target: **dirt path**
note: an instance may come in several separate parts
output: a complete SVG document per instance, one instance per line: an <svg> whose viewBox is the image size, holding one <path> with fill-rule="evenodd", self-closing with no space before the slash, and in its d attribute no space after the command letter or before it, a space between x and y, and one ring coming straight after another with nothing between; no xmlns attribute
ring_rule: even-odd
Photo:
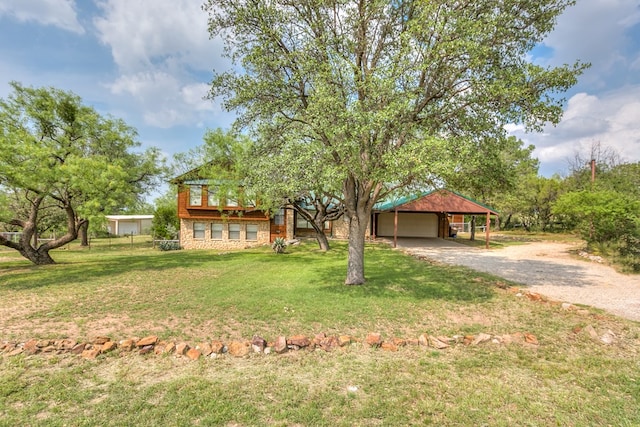
<svg viewBox="0 0 640 427"><path fill-rule="evenodd" d="M576 259L568 252L575 247L568 244L549 242L538 242L515 246L508 246L503 249L489 250L477 249L454 243L439 245L435 247L419 247L409 242L399 242L399 246L410 252L419 254L443 263L466 266L479 271L487 272L512 281L527 285L527 289L560 301L594 306L631 320L640 321L640 275L624 275L616 272L613 268L588 260Z"/></svg>

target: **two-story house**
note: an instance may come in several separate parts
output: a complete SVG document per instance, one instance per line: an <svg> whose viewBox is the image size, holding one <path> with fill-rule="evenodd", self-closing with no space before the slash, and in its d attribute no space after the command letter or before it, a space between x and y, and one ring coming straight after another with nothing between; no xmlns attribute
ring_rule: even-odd
<svg viewBox="0 0 640 427"><path fill-rule="evenodd" d="M256 201L247 196L230 196L213 180L196 177L191 172L173 179L171 183L177 185L178 193L178 216L180 220L180 245L186 249L230 249L251 247L270 243L277 237L293 239L293 211L283 208L272 215L256 206Z"/></svg>

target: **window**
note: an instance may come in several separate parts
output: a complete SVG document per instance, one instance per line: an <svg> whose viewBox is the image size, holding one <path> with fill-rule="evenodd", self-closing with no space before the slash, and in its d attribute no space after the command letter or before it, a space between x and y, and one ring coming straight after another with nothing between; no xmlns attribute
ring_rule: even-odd
<svg viewBox="0 0 640 427"><path fill-rule="evenodd" d="M226 206L231 207L236 207L238 206L238 202L236 199L228 198L227 198L226 202Z"/></svg>
<svg viewBox="0 0 640 427"><path fill-rule="evenodd" d="M209 187L207 193L207 205L210 206L218 206L219 204L219 198L217 192L211 187Z"/></svg>
<svg viewBox="0 0 640 427"><path fill-rule="evenodd" d="M285 224L285 213L284 209L280 209L274 216L273 223L276 225L281 226Z"/></svg>
<svg viewBox="0 0 640 427"><path fill-rule="evenodd" d="M201 206L202 202L202 187L198 185L191 185L189 188L189 205L192 206Z"/></svg>
<svg viewBox="0 0 640 427"><path fill-rule="evenodd" d="M193 235L194 239L204 239L205 237L205 223L196 222L194 223L193 224Z"/></svg>
<svg viewBox="0 0 640 427"><path fill-rule="evenodd" d="M296 220L296 225L298 229L314 229L312 224L311 222L306 220L302 215L298 214L297 213ZM325 221L324 224L324 229L326 230L330 230L330 225L329 221ZM310 210L309 212L312 216L316 214L316 210Z"/></svg>
<svg viewBox="0 0 640 427"><path fill-rule="evenodd" d="M214 240L222 240L223 227L223 223L212 223L211 226L211 238Z"/></svg>
<svg viewBox="0 0 640 427"><path fill-rule="evenodd" d="M246 227L246 240L256 241L258 238L258 225L256 224L247 224Z"/></svg>
<svg viewBox="0 0 640 427"><path fill-rule="evenodd" d="M235 223L237 224L229 224L228 227L229 236L229 240L240 240L240 231L241 227L240 224Z"/></svg>

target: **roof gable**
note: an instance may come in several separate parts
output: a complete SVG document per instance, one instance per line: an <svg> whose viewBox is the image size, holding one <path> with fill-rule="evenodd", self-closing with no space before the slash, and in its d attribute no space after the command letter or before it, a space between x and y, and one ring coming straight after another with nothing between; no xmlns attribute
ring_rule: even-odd
<svg viewBox="0 0 640 427"><path fill-rule="evenodd" d="M386 211L395 210L407 212L444 212L452 214L484 214L489 213L497 216L496 211L485 205L449 190L435 190L418 196L406 197L395 201L385 202L376 205L375 210L380 211Z"/></svg>

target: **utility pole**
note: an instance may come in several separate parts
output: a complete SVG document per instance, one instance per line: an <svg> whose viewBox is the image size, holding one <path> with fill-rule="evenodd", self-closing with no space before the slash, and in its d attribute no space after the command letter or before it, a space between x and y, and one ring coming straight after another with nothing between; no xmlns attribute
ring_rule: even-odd
<svg viewBox="0 0 640 427"><path fill-rule="evenodd" d="M591 190L593 193L594 182L595 184L595 177L596 161L593 157L590 162L591 170ZM590 225L589 234L590 240L593 239L594 232L593 215L592 215L590 219Z"/></svg>

